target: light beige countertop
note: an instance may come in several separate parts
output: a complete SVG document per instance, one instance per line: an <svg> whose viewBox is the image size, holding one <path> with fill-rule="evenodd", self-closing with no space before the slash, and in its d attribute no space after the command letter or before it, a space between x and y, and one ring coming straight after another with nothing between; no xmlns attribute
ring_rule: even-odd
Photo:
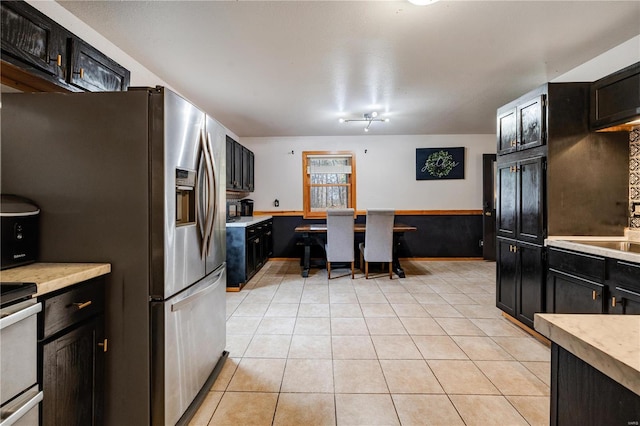
<svg viewBox="0 0 640 426"><path fill-rule="evenodd" d="M262 215L260 216L242 216L239 220L231 222L227 222L226 225L227 228L232 227L247 227L273 218L271 215Z"/></svg>
<svg viewBox="0 0 640 426"><path fill-rule="evenodd" d="M37 292L34 297L40 296L53 291L57 290L97 277L107 274L111 272L111 265L108 263L34 263L29 265L8 269L0 272L0 281L5 282L33 282L37 284Z"/></svg>
<svg viewBox="0 0 640 426"><path fill-rule="evenodd" d="M534 326L535 330L614 380L626 387L640 396L640 315L599 315L577 314L534 314Z"/></svg>
<svg viewBox="0 0 640 426"><path fill-rule="evenodd" d="M604 237L582 236L576 237L566 236L560 237L548 237L545 241L546 247L554 247L581 252L583 253L602 256L631 262L640 263L640 253L620 250L614 248L600 247L586 243L590 241L603 242L615 242L619 243L630 242L638 244L638 242L621 236L613 237Z"/></svg>

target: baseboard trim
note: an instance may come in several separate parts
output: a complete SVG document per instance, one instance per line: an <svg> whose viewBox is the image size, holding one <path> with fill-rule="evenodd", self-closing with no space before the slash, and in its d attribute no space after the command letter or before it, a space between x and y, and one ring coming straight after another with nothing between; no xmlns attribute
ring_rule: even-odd
<svg viewBox="0 0 640 426"><path fill-rule="evenodd" d="M483 210L472 210L395 210L395 216L455 216L478 215L482 215ZM303 217L305 212L299 211L254 211L254 215L289 216L298 216ZM366 215L366 210L359 210L355 213L362 216Z"/></svg>

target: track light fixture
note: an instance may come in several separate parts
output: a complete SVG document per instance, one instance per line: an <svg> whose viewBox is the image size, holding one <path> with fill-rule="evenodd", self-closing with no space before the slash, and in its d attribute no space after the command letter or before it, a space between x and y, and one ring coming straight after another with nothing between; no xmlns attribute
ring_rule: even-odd
<svg viewBox="0 0 640 426"><path fill-rule="evenodd" d="M389 122L389 118L377 118L378 114L375 110L370 113L364 113L362 119L348 119L340 118L339 121L340 123L357 122L365 122L367 123L364 129L365 132L368 132L370 127L371 123L375 121L384 122Z"/></svg>

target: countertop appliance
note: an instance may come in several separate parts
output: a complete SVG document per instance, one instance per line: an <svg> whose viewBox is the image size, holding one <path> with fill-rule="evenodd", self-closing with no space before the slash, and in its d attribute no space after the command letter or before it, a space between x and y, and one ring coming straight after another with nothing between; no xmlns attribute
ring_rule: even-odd
<svg viewBox="0 0 640 426"><path fill-rule="evenodd" d="M34 202L28 199L16 195L6 194L0 195L0 224L1 226L0 269L6 269L31 263L36 261L38 251L39 217L40 210Z"/></svg>
<svg viewBox="0 0 640 426"><path fill-rule="evenodd" d="M253 211L254 201L251 199L242 199L241 201L240 199L241 207L241 216L253 216Z"/></svg>
<svg viewBox="0 0 640 426"><path fill-rule="evenodd" d="M232 222L237 221L241 216L241 205L240 201L236 200L226 200L226 222Z"/></svg>
<svg viewBox="0 0 640 426"><path fill-rule="evenodd" d="M37 378L38 365L37 358L37 313L41 311L42 307L32 295L36 293L38 287L33 283L0 283L0 361L0 421L0 426L5 426L16 424L37 426L39 422L39 405L43 398L43 392L38 389Z"/></svg>
<svg viewBox="0 0 640 426"><path fill-rule="evenodd" d="M2 94L2 192L19 193L38 201L41 211L41 243L39 260L49 262L110 262L113 269L106 282L106 331L110 346L105 361L105 424L155 425L185 423L194 412L227 357L225 319L226 255L224 170L226 129L181 97L166 88L133 88L126 92Z"/></svg>

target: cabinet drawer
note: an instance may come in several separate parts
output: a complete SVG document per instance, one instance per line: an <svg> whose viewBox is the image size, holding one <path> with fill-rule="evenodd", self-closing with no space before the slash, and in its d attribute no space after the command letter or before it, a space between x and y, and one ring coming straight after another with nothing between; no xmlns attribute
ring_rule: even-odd
<svg viewBox="0 0 640 426"><path fill-rule="evenodd" d="M605 258L600 257L553 248L549 250L549 258L548 263L549 267L569 274L591 279L603 284L605 276Z"/></svg>
<svg viewBox="0 0 640 426"><path fill-rule="evenodd" d="M609 276L610 281L616 285L623 284L639 291L640 291L640 264L633 263L619 260L615 260L611 265Z"/></svg>
<svg viewBox="0 0 640 426"><path fill-rule="evenodd" d="M65 289L49 297L45 296L42 301L43 303L43 312L41 325L39 328L39 339L45 339L62 330L104 311L104 279L98 278Z"/></svg>

